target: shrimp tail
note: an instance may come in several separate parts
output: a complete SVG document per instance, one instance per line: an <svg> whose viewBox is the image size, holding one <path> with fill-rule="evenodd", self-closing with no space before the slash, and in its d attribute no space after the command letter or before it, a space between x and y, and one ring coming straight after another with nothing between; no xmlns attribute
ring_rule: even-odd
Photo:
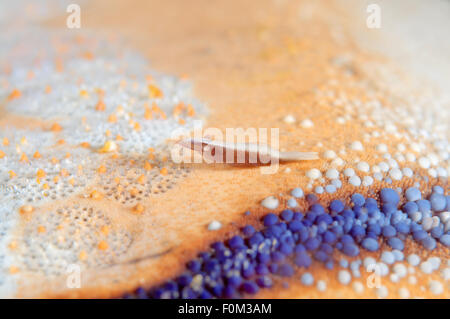
<svg viewBox="0 0 450 319"><path fill-rule="evenodd" d="M314 160L319 159L318 154L317 152L297 152L293 151L291 152L280 152L279 157L280 161L297 161L310 160Z"/></svg>

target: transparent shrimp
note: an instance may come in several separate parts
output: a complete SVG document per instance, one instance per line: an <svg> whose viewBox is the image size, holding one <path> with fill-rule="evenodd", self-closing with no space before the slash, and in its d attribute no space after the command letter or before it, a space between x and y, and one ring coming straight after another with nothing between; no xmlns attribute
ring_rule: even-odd
<svg viewBox="0 0 450 319"><path fill-rule="evenodd" d="M218 141L214 141L207 138L197 139L189 138L177 142L184 147L202 153L203 157L207 160L218 163L245 164L252 164L256 165L267 164L275 161L284 162L311 160L319 159L317 152L299 152L295 151L291 152L280 152L266 145L262 145L249 143L229 143Z"/></svg>

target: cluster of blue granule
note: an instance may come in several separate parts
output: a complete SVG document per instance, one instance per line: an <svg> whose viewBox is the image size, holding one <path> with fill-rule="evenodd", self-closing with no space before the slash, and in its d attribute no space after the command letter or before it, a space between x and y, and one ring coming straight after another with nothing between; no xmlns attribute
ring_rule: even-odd
<svg viewBox="0 0 450 319"><path fill-rule="evenodd" d="M152 298L238 298L244 295L257 293L261 288L271 288L276 277L291 277L296 273L295 268L309 268L314 260L323 263L327 269L333 269L336 261L332 254L337 250L350 257L359 256L362 249L372 252L379 250L381 244L385 243L393 249L400 251L404 249L406 239L412 239L428 250L434 250L439 245L450 247L450 220L445 212L450 211L450 195L446 196L443 188L436 185L427 200L423 198L420 190L414 187L408 188L404 193L404 204L400 207L401 198L396 190L389 188L382 189L379 194L379 200L365 197L358 193L352 194L349 206L340 200L333 200L327 208L318 203L317 197L312 194L305 196L310 208L304 213L287 209L282 211L280 215L270 213L263 217L264 228L258 232L251 224L242 228L242 235L237 235L224 242L214 242L208 251L198 254L197 258L188 262L185 273L176 278L149 290L141 288L123 297Z"/></svg>

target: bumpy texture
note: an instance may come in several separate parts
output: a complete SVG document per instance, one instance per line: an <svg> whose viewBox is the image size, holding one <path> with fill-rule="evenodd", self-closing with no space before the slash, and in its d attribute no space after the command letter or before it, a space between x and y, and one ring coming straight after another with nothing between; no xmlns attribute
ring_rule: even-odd
<svg viewBox="0 0 450 319"><path fill-rule="evenodd" d="M0 219L0 294L9 297L202 297L395 297L448 297L449 285L449 129L448 63L439 54L447 51L427 49L434 61L426 58L426 48L405 53L402 49L426 40L428 48L441 45L428 39L427 34L445 30L445 20L427 24L417 37L408 37L396 21L402 8L382 3L382 30L366 29L364 3L353 6L339 1L230 1L211 4L207 0L177 1L96 2L82 5L82 31L63 29L65 16L42 23L51 13L62 14L53 3L24 17L24 25L5 16L0 21L11 28L1 32L0 121ZM203 164L181 165L172 162L168 152L174 130L190 130L198 119L206 120L206 125L224 130L231 127L279 128L281 151L315 151L321 155L318 161L283 164L275 175L263 175L258 168ZM81 270L81 288L69 285L74 266ZM118 30L130 42L123 42L116 36L97 34L103 28ZM448 4L438 4L429 8L417 7L425 18ZM402 17L406 25L415 26L420 21L411 16ZM380 276L380 285L372 286L373 266ZM417 68L426 61L429 69ZM143 55L153 61L151 69ZM208 114L199 99L209 106ZM179 74L171 77L159 72ZM133 19L123 19L124 12ZM195 98L190 83L195 85Z"/></svg>

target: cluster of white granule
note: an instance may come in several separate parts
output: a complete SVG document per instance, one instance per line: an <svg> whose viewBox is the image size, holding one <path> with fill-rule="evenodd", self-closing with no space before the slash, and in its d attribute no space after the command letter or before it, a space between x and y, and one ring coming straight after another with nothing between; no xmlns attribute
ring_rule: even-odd
<svg viewBox="0 0 450 319"><path fill-rule="evenodd" d="M425 87L421 87L407 78L405 74L387 63L366 62L363 67L356 59L343 65L331 66L336 69L348 68L347 64L367 75L367 79L363 80L348 74L344 84L332 78L315 91L318 100L331 101L335 116L334 121L345 130L350 125L360 128L363 133L359 136L355 134L354 140L338 140L328 145L326 140L315 145L324 160L317 165L304 173L309 180L306 189L318 193L335 193L346 183L355 187L368 188L378 182L390 184L414 181L417 187L422 182L426 184L433 179L439 182L447 183L450 172L450 150L448 126L450 119L450 95L429 83Z"/></svg>

